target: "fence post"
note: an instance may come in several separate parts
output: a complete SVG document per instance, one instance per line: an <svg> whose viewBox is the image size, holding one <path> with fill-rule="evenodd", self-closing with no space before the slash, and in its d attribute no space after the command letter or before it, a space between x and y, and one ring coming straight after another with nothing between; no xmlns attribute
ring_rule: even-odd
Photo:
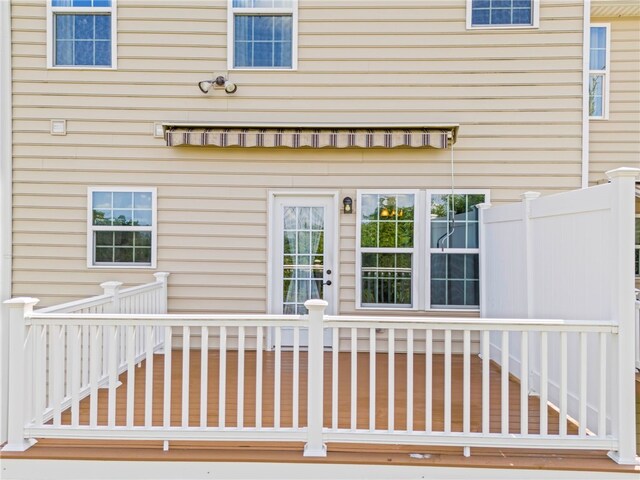
<svg viewBox="0 0 640 480"><path fill-rule="evenodd" d="M34 399L25 397L26 381L31 381L33 372L27 372L25 366L25 339L26 317L32 313L34 307L40 300L36 298L20 297L3 302L9 307L9 382L10 388L8 392L8 442L1 451L24 451L36 443L35 439L25 438L24 429L27 406Z"/></svg>
<svg viewBox="0 0 640 480"><path fill-rule="evenodd" d="M635 303L633 266L635 181L640 175L640 169L628 168L620 168L606 172L613 188L612 199L612 227L613 240L611 245L613 252L613 263L611 267L614 271L612 287L612 320L618 324L617 341L613 344L618 346L614 351L614 377L617 390L612 407L612 429L619 442L617 450L609 452L609 456L619 464L637 464L636 452L635 407Z"/></svg>
<svg viewBox="0 0 640 480"><path fill-rule="evenodd" d="M304 456L313 457L325 457L327 453L326 446L323 442L323 389L324 375L323 371L324 361L324 312L329 303L319 298L305 301L305 306L309 312L308 343L308 396L307 441L304 448Z"/></svg>
<svg viewBox="0 0 640 480"><path fill-rule="evenodd" d="M162 282L162 290L160 298L159 312L153 312L158 313L166 314L168 311L168 278L170 274L169 272L157 272L153 274L157 282Z"/></svg>
<svg viewBox="0 0 640 480"><path fill-rule="evenodd" d="M110 311L109 313L120 313L120 306L119 291L123 283L118 281L108 281L99 285L104 291L104 295L108 295L112 297L112 301Z"/></svg>

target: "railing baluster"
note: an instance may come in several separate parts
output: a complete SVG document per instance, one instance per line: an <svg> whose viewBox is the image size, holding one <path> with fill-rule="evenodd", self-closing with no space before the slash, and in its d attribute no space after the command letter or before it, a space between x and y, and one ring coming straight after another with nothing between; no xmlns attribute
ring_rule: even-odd
<svg viewBox="0 0 640 480"><path fill-rule="evenodd" d="M545 330L540 333L541 363L540 396L540 435L547 435L548 429L548 412L547 408L548 396L548 334Z"/></svg>
<svg viewBox="0 0 640 480"><path fill-rule="evenodd" d="M281 327L275 327L275 364L274 387L274 429L280 429L281 404L281 337L282 331Z"/></svg>
<svg viewBox="0 0 640 480"><path fill-rule="evenodd" d="M425 429L426 433L432 433L433 421L432 423L433 409L433 330L427 329L425 337Z"/></svg>
<svg viewBox="0 0 640 480"><path fill-rule="evenodd" d="M109 336L108 347L109 348L107 360L108 360L108 426L111 427L115 426L116 402L116 391L118 379L117 373L118 361L117 354L118 340L117 335L118 333L117 326L109 326L107 331Z"/></svg>
<svg viewBox="0 0 640 480"><path fill-rule="evenodd" d="M391 327L388 331L388 424L387 426L389 431L393 431L395 428L395 330Z"/></svg>
<svg viewBox="0 0 640 480"><path fill-rule="evenodd" d="M146 427L151 427L153 419L152 417L153 411L153 358L154 348L152 339L153 339L153 326L146 326L145 329L145 406L145 419L144 423ZM170 350L170 346L164 351Z"/></svg>
<svg viewBox="0 0 640 480"><path fill-rule="evenodd" d="M376 328L370 328L369 333L369 411L369 430L374 431L376 427Z"/></svg>
<svg viewBox="0 0 640 480"><path fill-rule="evenodd" d="M414 334L414 330L410 328L407 331L407 362L406 381L407 385L406 414L406 429L409 433L413 431L413 398L414 394L413 390L414 364L413 366Z"/></svg>
<svg viewBox="0 0 640 480"><path fill-rule="evenodd" d="M52 333L53 379L53 422L54 426L61 426L61 410L64 384L64 360L63 360L65 327L58 325L52 325Z"/></svg>
<svg viewBox="0 0 640 480"><path fill-rule="evenodd" d="M580 349L580 372L579 415L579 436L586 436L587 410L587 335L584 331L579 333Z"/></svg>
<svg viewBox="0 0 640 480"><path fill-rule="evenodd" d="M208 424L207 418L208 412L208 350L209 332L207 326L201 326L201 362L200 391L200 427L205 428Z"/></svg>
<svg viewBox="0 0 640 480"><path fill-rule="evenodd" d="M70 340L69 350L71 373L70 377L71 383L70 387L71 397L71 422L72 426L76 427L79 425L80 401L79 395L81 376L80 345L81 340L79 327L76 325L69 326L69 342Z"/></svg>
<svg viewBox="0 0 640 480"><path fill-rule="evenodd" d="M168 344L165 347L164 351L163 392L163 425L166 429L171 426L172 374L172 350L171 346L172 340L172 335L173 331L171 327L165 327L165 333ZM153 344L156 341L151 340Z"/></svg>
<svg viewBox="0 0 640 480"><path fill-rule="evenodd" d="M599 353L600 357L599 366L599 390L598 413L598 436L602 438L606 437L607 433L606 423L607 419L607 404L606 400L607 388L607 370L608 366L607 357L607 337L605 333L599 333Z"/></svg>
<svg viewBox="0 0 640 480"><path fill-rule="evenodd" d="M236 426L241 429L244 425L244 388L245 366L245 328L242 326L238 326L238 341L237 364L237 405Z"/></svg>
<svg viewBox="0 0 640 480"><path fill-rule="evenodd" d="M46 385L46 351L45 347L46 343L46 328L41 325L36 325L34 333L34 349L35 353L34 376L34 395L35 417L35 425L42 426L44 422L44 411L46 407L45 389Z"/></svg>
<svg viewBox="0 0 640 480"><path fill-rule="evenodd" d="M332 429L338 429L338 386L339 376L338 371L339 363L339 328L337 327L332 329Z"/></svg>
<svg viewBox="0 0 640 480"><path fill-rule="evenodd" d="M98 383L100 370L99 361L102 343L101 327L92 325L90 328L90 380L90 427L97 427L98 397ZM49 368L51 372L52 367L50 362ZM49 339L52 340L52 334Z"/></svg>
<svg viewBox="0 0 640 480"><path fill-rule="evenodd" d="M136 334L136 326L128 325L126 328L126 341L127 339L126 350L127 376L127 396L126 400L127 404L126 409L126 427L134 427L135 386L135 358L136 354L135 347L137 341Z"/></svg>
<svg viewBox="0 0 640 480"><path fill-rule="evenodd" d="M256 418L255 425L257 429L262 428L262 398L263 376L263 342L264 340L263 327L258 325L256 335L256 397L255 401L256 405Z"/></svg>
<svg viewBox="0 0 640 480"><path fill-rule="evenodd" d="M351 328L351 387L350 398L351 402L350 417L350 428L354 431L357 427L357 356L357 328Z"/></svg>
<svg viewBox="0 0 640 480"><path fill-rule="evenodd" d="M482 433L490 433L490 330L483 330L482 333Z"/></svg>
<svg viewBox="0 0 640 480"><path fill-rule="evenodd" d="M293 370L292 377L293 375L292 402L292 426L295 430L299 428L299 386L300 348L300 331L299 327L293 327Z"/></svg>
<svg viewBox="0 0 640 480"><path fill-rule="evenodd" d="M520 397L521 402L520 409L520 433L524 435L528 434L528 427L529 413L528 409L529 381L528 336L528 331L521 331L521 352L520 383Z"/></svg>
<svg viewBox="0 0 640 480"><path fill-rule="evenodd" d="M502 331L501 360L501 432L504 436L509 433L509 372L510 368L509 361L510 363L509 352L509 331Z"/></svg>
<svg viewBox="0 0 640 480"><path fill-rule="evenodd" d="M182 399L181 412L182 410L181 423L183 427L188 427L189 423L189 398L190 376L190 326L183 326L182 358L182 383L181 387Z"/></svg>
<svg viewBox="0 0 640 480"><path fill-rule="evenodd" d="M90 356L89 352L90 328L89 326L81 326L82 334L82 350L81 354L82 372L81 383L82 387L86 387L89 383L89 362Z"/></svg>
<svg viewBox="0 0 640 480"><path fill-rule="evenodd" d="M560 366L561 370L560 387L560 400L559 423L559 435L563 436L567 435L567 401L568 379L567 339L567 332L564 331L560 333L560 353L561 359Z"/></svg>
<svg viewBox="0 0 640 480"><path fill-rule="evenodd" d="M226 424L226 354L227 342L226 327L222 325L219 330L220 339L219 340L220 344L219 355L219 388L218 411L218 424L220 428L224 428Z"/></svg>
<svg viewBox="0 0 640 480"><path fill-rule="evenodd" d="M471 402L470 381L471 377L470 354L471 349L470 334L470 330L464 330L463 333L463 433L470 433L470 412Z"/></svg>
<svg viewBox="0 0 640 480"><path fill-rule="evenodd" d="M452 357L451 352L451 330L446 329L444 333L444 347L445 351L444 360L444 389L445 387L444 396L444 433L451 433L451 411L452 407L451 402L451 361Z"/></svg>

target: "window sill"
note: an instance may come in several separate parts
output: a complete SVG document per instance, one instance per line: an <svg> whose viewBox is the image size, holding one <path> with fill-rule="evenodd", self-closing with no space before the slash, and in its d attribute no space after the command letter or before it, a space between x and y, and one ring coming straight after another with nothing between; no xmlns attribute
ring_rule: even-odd
<svg viewBox="0 0 640 480"><path fill-rule="evenodd" d="M486 30L535 30L540 28L539 25L469 25L465 28L468 30L481 30L479 31Z"/></svg>
<svg viewBox="0 0 640 480"><path fill-rule="evenodd" d="M139 269L155 270L157 267L154 265L87 265L87 268L92 269L130 269L141 270Z"/></svg>

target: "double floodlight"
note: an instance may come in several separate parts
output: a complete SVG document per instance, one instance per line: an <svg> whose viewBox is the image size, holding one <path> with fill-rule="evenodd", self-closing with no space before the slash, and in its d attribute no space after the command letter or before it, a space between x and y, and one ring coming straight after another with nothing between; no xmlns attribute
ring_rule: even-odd
<svg viewBox="0 0 640 480"><path fill-rule="evenodd" d="M218 76L212 80L207 80L199 82L198 85L199 89L205 94L209 92L212 87L217 88L224 88L224 91L228 94L234 94L237 90L237 85L234 83L229 81L223 76Z"/></svg>

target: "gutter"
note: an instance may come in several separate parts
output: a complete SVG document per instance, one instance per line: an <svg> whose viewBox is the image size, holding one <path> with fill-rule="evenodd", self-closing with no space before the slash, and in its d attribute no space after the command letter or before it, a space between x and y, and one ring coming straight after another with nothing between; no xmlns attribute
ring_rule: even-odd
<svg viewBox="0 0 640 480"><path fill-rule="evenodd" d="M12 293L12 132L12 81L11 58L11 2L0 0L0 443L4 443L7 439L8 399L8 372L9 366L8 309L2 302L10 298Z"/></svg>
<svg viewBox="0 0 640 480"><path fill-rule="evenodd" d="M581 188L587 188L589 185L589 152L590 134L589 111L589 53L591 13L591 0L584 0L583 9L583 39L582 44L583 48L582 57L583 62L582 69L582 144L581 167Z"/></svg>

